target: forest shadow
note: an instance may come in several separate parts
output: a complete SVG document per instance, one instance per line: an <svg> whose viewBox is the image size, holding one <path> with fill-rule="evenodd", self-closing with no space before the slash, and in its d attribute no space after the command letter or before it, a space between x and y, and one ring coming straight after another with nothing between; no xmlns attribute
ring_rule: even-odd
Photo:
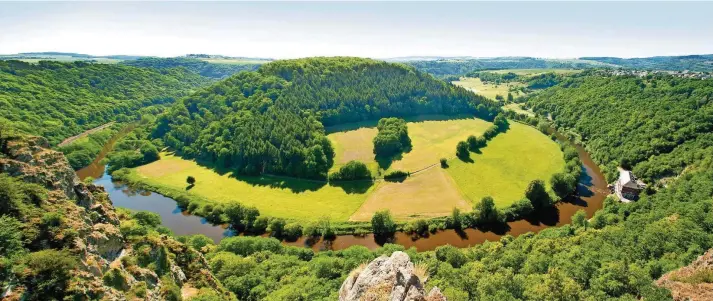
<svg viewBox="0 0 713 301"><path fill-rule="evenodd" d="M509 224L505 222L502 222L498 223L492 223L484 225L479 226L478 229L479 230L483 232L491 232L498 235L503 235L507 233L511 228Z"/></svg>
<svg viewBox="0 0 713 301"><path fill-rule="evenodd" d="M382 170L388 170L394 162L403 159L403 155L411 152L412 150L412 145L408 145L407 147L400 152L398 152L394 154L385 156L386 155L375 155L374 159Z"/></svg>
<svg viewBox="0 0 713 301"><path fill-rule="evenodd" d="M374 238L375 242L380 246L382 246L387 243L395 243L396 239L394 234L386 235L376 235L375 233Z"/></svg>
<svg viewBox="0 0 713 301"><path fill-rule="evenodd" d="M337 187L341 188L345 193L350 194L363 194L367 192L375 182L371 180L358 180L356 181L336 181L329 182L329 186Z"/></svg>
<svg viewBox="0 0 713 301"><path fill-rule="evenodd" d="M560 216L558 206L553 206L541 209L534 212L524 219L533 225L538 225L555 226L559 221Z"/></svg>

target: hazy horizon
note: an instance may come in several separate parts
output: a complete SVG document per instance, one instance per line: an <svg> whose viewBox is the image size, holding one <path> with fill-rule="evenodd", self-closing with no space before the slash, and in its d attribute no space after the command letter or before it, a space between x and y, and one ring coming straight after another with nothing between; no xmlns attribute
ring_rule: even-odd
<svg viewBox="0 0 713 301"><path fill-rule="evenodd" d="M72 52L99 56L114 55L130 55L171 57L194 53L278 59L317 56L353 56L377 58L416 57L505 57L512 56L568 59L591 56L636 57L706 54L713 54L713 40L710 36L713 20L708 15L713 9L713 2L690 2L678 3L656 2L593 3L589 2L498 2L407 3L403 2L320 2L316 3L278 2L181 2L177 3L161 2L50 2L9 3L1 2L0 10L0 54L36 52Z"/></svg>

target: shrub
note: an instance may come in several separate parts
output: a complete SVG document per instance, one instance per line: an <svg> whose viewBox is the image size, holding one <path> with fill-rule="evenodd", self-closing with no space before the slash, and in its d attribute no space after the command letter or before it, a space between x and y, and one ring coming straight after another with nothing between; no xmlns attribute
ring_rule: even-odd
<svg viewBox="0 0 713 301"><path fill-rule="evenodd" d="M426 235L427 234L429 230L429 226L427 222L426 221L422 219L418 219L418 220L411 221L408 226L413 232L422 236Z"/></svg>
<svg viewBox="0 0 713 301"><path fill-rule="evenodd" d="M69 280L71 279L71 274L78 264L77 258L68 251L60 251L49 249L28 254L23 260L25 269L18 277L18 282L27 288L25 297L29 300L40 300L45 299L41 296L51 296L60 300L64 299Z"/></svg>
<svg viewBox="0 0 713 301"><path fill-rule="evenodd" d="M384 179L389 180L400 180L404 179L410 175L408 172L406 172L399 170L395 170L390 172L384 176Z"/></svg>
<svg viewBox="0 0 713 301"><path fill-rule="evenodd" d="M512 221L520 219L526 217L531 214L535 210L530 200L526 198L524 198L518 201L517 201L508 207L503 210L503 218L507 221Z"/></svg>
<svg viewBox="0 0 713 301"><path fill-rule="evenodd" d="M396 225L392 218L391 213L387 210L379 211L374 214L371 220L372 229L373 233L377 236L388 236L393 235L396 231Z"/></svg>
<svg viewBox="0 0 713 301"><path fill-rule="evenodd" d="M269 226L269 230L270 230L272 236L278 237L282 237L284 229L284 228L286 224L285 220L281 218L273 218L270 222Z"/></svg>
<svg viewBox="0 0 713 301"><path fill-rule="evenodd" d="M290 223L285 226L284 231L284 237L289 240L295 240L301 236L302 234L302 226L298 224L294 223Z"/></svg>
<svg viewBox="0 0 713 301"><path fill-rule="evenodd" d="M352 160L343 166L337 171L329 175L329 181L337 181L360 180L365 180L371 178L371 174L367 166L363 163L358 161Z"/></svg>
<svg viewBox="0 0 713 301"><path fill-rule="evenodd" d="M151 212L147 211L139 211L132 213L131 217L137 221L139 225L150 227L152 228L157 226L161 224L161 220L160 216L156 213Z"/></svg>
<svg viewBox="0 0 713 301"><path fill-rule="evenodd" d="M448 166L447 159L445 158L441 158L440 161L440 166L443 168L447 168Z"/></svg>
<svg viewBox="0 0 713 301"><path fill-rule="evenodd" d="M456 148L456 156L462 159L466 159L469 158L470 154L468 148L468 144L464 141L459 141Z"/></svg>
<svg viewBox="0 0 713 301"><path fill-rule="evenodd" d="M190 185L194 185L196 181L196 179L192 176L188 176L186 180L186 182Z"/></svg>

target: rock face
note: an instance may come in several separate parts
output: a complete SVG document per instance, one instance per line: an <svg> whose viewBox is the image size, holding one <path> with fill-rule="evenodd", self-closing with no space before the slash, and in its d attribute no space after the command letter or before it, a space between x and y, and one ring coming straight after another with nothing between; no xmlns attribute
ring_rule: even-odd
<svg viewBox="0 0 713 301"><path fill-rule="evenodd" d="M711 283L713 272L713 248L689 265L663 275L660 279L656 281L656 285L670 289L675 301L680 301L688 300L693 301L706 301L713 300L713 283Z"/></svg>
<svg viewBox="0 0 713 301"><path fill-rule="evenodd" d="M63 154L49 149L46 139L39 137L14 136L8 138L0 136L0 173L4 173L30 183L38 184L48 189L48 196L37 207L48 212L54 211L63 212L61 229L70 229L77 234L56 249L67 249L79 259L80 263L76 269L72 271L72 280L68 284L67 293L81 300L126 300L126 290L141 281L146 282L147 287L145 300L162 300L160 293L162 283L159 276L153 271L135 265L126 265L121 261L122 257L131 256L137 257L146 254L145 259L165 264L165 273L179 286L191 282L199 283L217 292L227 300L235 299L215 278L209 270L207 262L201 253L168 236L154 237L145 236L128 241L122 234L120 228L121 221L103 187L81 182ZM6 292L0 292L0 300L22 300L25 287L8 287ZM110 272L119 283L107 284L104 277Z"/></svg>
<svg viewBox="0 0 713 301"><path fill-rule="evenodd" d="M340 288L339 297L339 301L375 301L379 300L398 301L435 301L446 300L445 296L442 294L438 288L433 288L427 296L424 290L422 281L419 277L425 278L425 275L419 275L408 255L403 252L398 251L393 253L390 257L382 256L374 260L365 267L356 269L344 282Z"/></svg>

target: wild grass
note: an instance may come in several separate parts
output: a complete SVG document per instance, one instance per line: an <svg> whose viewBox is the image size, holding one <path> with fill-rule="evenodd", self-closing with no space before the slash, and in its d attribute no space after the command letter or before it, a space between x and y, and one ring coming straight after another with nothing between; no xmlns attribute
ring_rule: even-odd
<svg viewBox="0 0 713 301"><path fill-rule="evenodd" d="M496 96L499 95L506 99L508 93L511 87L517 88L524 85L521 83L515 82L499 84L494 84L486 83L482 82L480 78L471 78L463 77L458 81L454 81L453 84L460 86L469 90L475 93L491 99L496 101ZM512 92L513 97L525 95L518 91Z"/></svg>

